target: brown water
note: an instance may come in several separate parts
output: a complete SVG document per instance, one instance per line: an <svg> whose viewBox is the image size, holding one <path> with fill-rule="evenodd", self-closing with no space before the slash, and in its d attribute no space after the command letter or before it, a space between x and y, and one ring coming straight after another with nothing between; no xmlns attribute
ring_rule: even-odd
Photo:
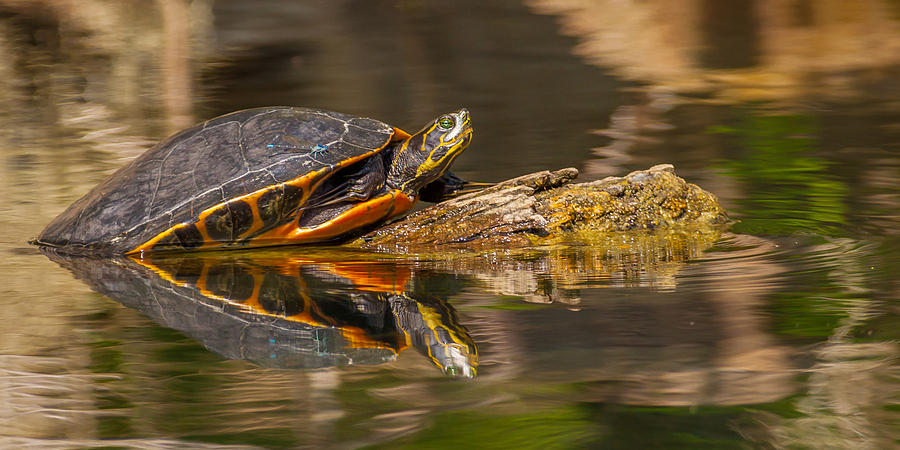
<svg viewBox="0 0 900 450"><path fill-rule="evenodd" d="M720 447L888 448L900 441L898 371L900 310L900 9L895 2L734 1L640 2L552 0L476 2L393 1L24 1L0 0L0 275L0 447L265 448L329 447L712 448ZM738 222L720 236L583 236L566 246L439 258L376 254L344 249L302 248L147 261L51 259L26 243L60 211L121 165L173 131L229 110L276 104L313 106L374 117L413 130L442 112L468 107L476 130L474 142L453 169L467 179L494 181L546 168L577 167L588 180L672 162L681 176L717 194Z"/></svg>

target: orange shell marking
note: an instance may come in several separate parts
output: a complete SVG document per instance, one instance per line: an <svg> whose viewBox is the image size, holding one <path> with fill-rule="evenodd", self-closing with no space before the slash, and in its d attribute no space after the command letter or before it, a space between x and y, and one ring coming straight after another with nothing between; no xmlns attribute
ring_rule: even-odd
<svg viewBox="0 0 900 450"><path fill-rule="evenodd" d="M358 204L334 218L317 226L308 228L299 228L296 220L265 232L252 240L263 245L276 245L321 242L336 238L355 229L395 217L408 211L415 203L416 199L411 197L399 190L392 190L383 195Z"/></svg>
<svg viewBox="0 0 900 450"><path fill-rule="evenodd" d="M210 237L205 225L206 218L223 208L228 208L228 204L234 202L244 202L250 207L253 219L252 226L235 239L236 241L243 237L248 236L264 226L258 210L258 199L274 187L268 187L225 202L217 204L201 212L196 220L175 225L125 254L133 254L152 250L161 241L174 235L177 230L191 226L196 227L203 239L197 249L203 249L221 247L227 245L227 242L218 242ZM314 188L324 179L325 168L282 184L302 188L303 195L300 204L305 202Z"/></svg>

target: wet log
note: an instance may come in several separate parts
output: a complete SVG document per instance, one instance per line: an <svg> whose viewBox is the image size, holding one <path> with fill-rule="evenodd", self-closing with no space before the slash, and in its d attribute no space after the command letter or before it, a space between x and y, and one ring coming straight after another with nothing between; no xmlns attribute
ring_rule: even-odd
<svg viewBox="0 0 900 450"><path fill-rule="evenodd" d="M610 177L591 182L573 183L579 172L573 168L533 173L503 182L480 191L464 195L420 210L399 221L371 232L354 241L353 245L365 248L391 251L498 248L521 247L550 242L570 235L574 232L597 234L641 230L654 230L688 226L709 226L727 223L728 218L715 195L677 176L671 164L660 164L645 170L632 172L623 177Z"/></svg>

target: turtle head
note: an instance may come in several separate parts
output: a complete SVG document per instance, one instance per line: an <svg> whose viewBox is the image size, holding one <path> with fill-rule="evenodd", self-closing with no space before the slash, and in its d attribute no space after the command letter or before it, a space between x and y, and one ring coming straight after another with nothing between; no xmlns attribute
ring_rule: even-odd
<svg viewBox="0 0 900 450"><path fill-rule="evenodd" d="M415 197L422 187L437 179L449 168L453 161L468 145L471 140L473 131L468 111L464 108L454 112L443 115L429 123L421 130L395 146L387 182L391 186Z"/></svg>

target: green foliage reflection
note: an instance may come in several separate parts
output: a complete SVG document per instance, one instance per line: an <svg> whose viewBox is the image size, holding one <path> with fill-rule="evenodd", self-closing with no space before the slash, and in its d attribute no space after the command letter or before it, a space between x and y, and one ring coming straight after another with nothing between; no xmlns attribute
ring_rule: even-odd
<svg viewBox="0 0 900 450"><path fill-rule="evenodd" d="M629 406L600 403L579 403L552 409L543 409L517 414L496 414L467 411L444 412L437 414L429 427L413 435L376 446L371 448L468 448L474 446L481 448L682 448L741 448L744 439L736 429L755 427L747 406L652 407ZM753 406L750 410L767 412L783 417L799 417L793 405L795 398L788 398L775 403Z"/></svg>
<svg viewBox="0 0 900 450"><path fill-rule="evenodd" d="M493 415L464 411L444 412L435 416L431 427L412 436L371 448L409 448L413 449L426 448L462 448L505 449L586 448L599 441L598 426L590 420L588 412L576 407L567 407L518 415Z"/></svg>
<svg viewBox="0 0 900 450"><path fill-rule="evenodd" d="M849 188L828 173L830 161L811 155L815 147L814 136L820 135L820 126L814 117L799 115L757 115L749 113L734 128L718 127L710 129L711 133L734 135L742 153L724 163L725 173L742 181L745 192L739 201L741 222L734 226L735 231L748 234L789 235L799 231L812 232L832 236L843 235L847 209L845 202Z"/></svg>

